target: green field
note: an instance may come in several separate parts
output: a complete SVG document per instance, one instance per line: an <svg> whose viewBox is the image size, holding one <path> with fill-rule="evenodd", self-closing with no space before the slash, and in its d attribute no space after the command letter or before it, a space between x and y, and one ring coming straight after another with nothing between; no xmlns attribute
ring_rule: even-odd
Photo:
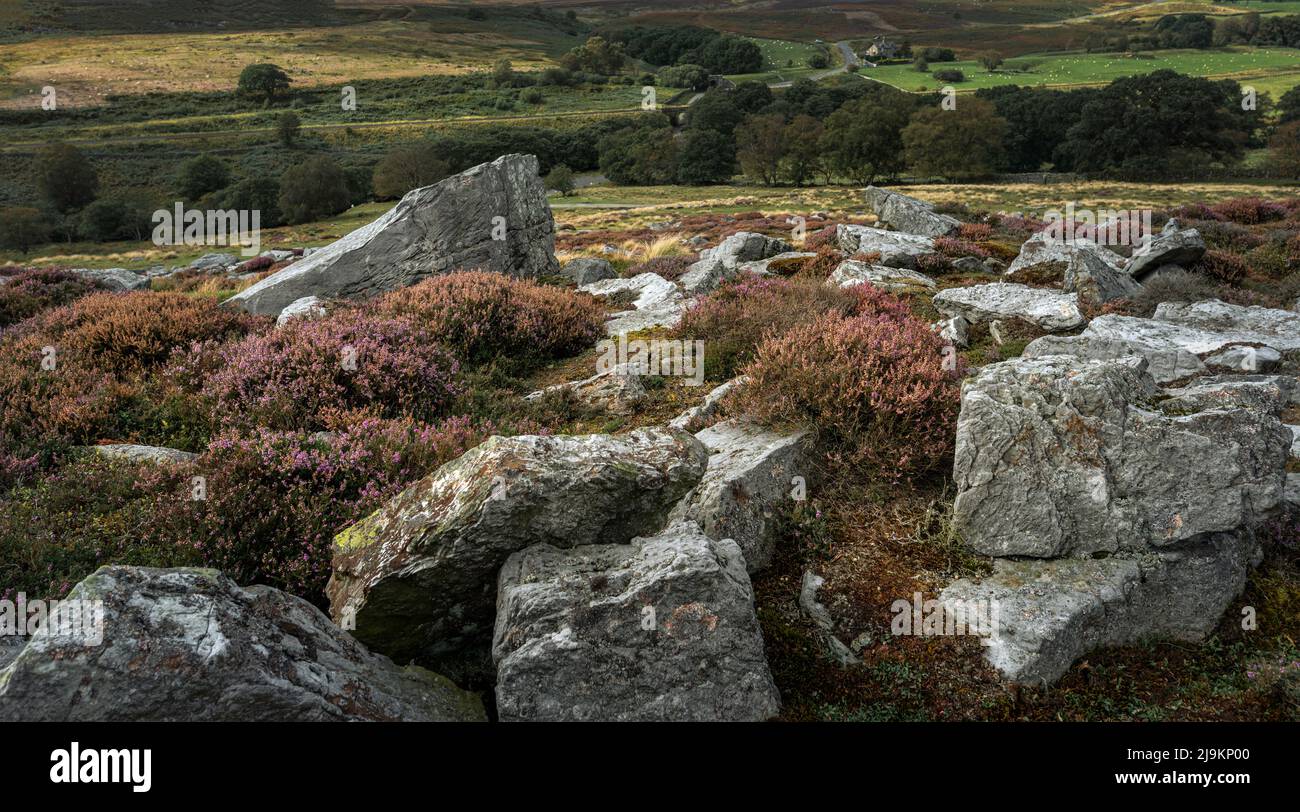
<svg viewBox="0 0 1300 812"><path fill-rule="evenodd" d="M815 74L824 73L826 69L814 69L809 67L808 60L817 53L830 53L832 66L840 64L837 50L831 44L821 45L809 42L755 38L749 38L760 47L764 56L764 69L758 73L734 75L727 77L736 82L754 80L771 84L793 80Z"/></svg>
<svg viewBox="0 0 1300 812"><path fill-rule="evenodd" d="M1300 84L1300 50L1277 47L1259 48L1242 46L1215 50L1180 50L1155 52L1139 57L1105 54L1072 53L1032 55L1010 59L998 71L990 73L974 60L930 65L932 70L956 68L964 72L966 80L954 86L960 91L1007 85L1062 87L1105 84L1118 78L1167 69L1190 75L1214 78L1232 78L1275 93ZM919 72L909 65L892 65L862 69L861 75L909 91L935 91L943 85L931 75Z"/></svg>

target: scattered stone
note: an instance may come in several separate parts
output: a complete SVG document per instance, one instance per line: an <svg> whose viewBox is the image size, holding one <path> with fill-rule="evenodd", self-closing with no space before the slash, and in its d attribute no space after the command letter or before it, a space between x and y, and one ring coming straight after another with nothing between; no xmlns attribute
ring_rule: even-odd
<svg viewBox="0 0 1300 812"><path fill-rule="evenodd" d="M578 258L564 265L561 270L561 274L571 279L580 287L616 277L616 274L612 266L607 260L596 258Z"/></svg>
<svg viewBox="0 0 1300 812"><path fill-rule="evenodd" d="M747 376L739 376L723 383L709 392L698 406L691 407L676 417L669 423L669 427L690 431L695 431L702 427L703 423L715 415L726 396L748 380Z"/></svg>
<svg viewBox="0 0 1300 812"><path fill-rule="evenodd" d="M580 402L619 415L630 415L647 394L640 375L628 369L628 365L624 364L585 379L548 387L531 393L524 398L528 401L536 401L553 392L570 392Z"/></svg>
<svg viewBox="0 0 1300 812"><path fill-rule="evenodd" d="M1166 302L1157 305L1153 320L1226 335L1238 343L1255 343L1269 346L1282 351L1300 349L1300 315L1292 311L1230 304L1217 300L1210 300L1192 303Z"/></svg>
<svg viewBox="0 0 1300 812"><path fill-rule="evenodd" d="M291 303L281 311L276 320L276 327L281 326L290 321L298 319L311 320L324 317L327 311L323 301L315 296L306 296Z"/></svg>
<svg viewBox="0 0 1300 812"><path fill-rule="evenodd" d="M734 542L711 540L690 522L674 524L655 537L636 538L627 544L586 545L564 550L542 543L512 555L501 569L492 653L497 669L496 702L502 721L763 721L779 713L780 699L765 658L761 631L753 606L753 593L740 550Z"/></svg>
<svg viewBox="0 0 1300 812"><path fill-rule="evenodd" d="M796 268L803 265L803 261L817 257L817 252L795 251L787 251L765 259L751 262L744 262L737 265L737 270L744 274L750 274L760 276L787 276ZM787 267L792 269L787 271Z"/></svg>
<svg viewBox="0 0 1300 812"><path fill-rule="evenodd" d="M890 292L900 293L934 289L936 285L934 280L916 271L871 264L852 259L841 262L826 282L844 288L865 284L869 284Z"/></svg>
<svg viewBox="0 0 1300 812"><path fill-rule="evenodd" d="M438 674L414 666L400 667L364 648L307 601L267 586L240 587L215 570L104 566L73 588L58 611L71 615L77 605L66 601L102 602L102 644L91 635L40 629L0 675L0 720L9 721L399 721L487 721L481 700Z"/></svg>
<svg viewBox="0 0 1300 812"><path fill-rule="evenodd" d="M839 224L836 228L836 239L838 247L850 255L860 252L866 254L879 254L879 260L874 263L891 267L916 269L918 257L935 252L934 240L930 238L858 225Z"/></svg>
<svg viewBox="0 0 1300 812"><path fill-rule="evenodd" d="M88 447L99 455L111 459L123 459L135 462L166 463L177 463L190 461L195 458L197 454L172 448L131 444L105 444Z"/></svg>
<svg viewBox="0 0 1300 812"><path fill-rule="evenodd" d="M691 265L679 280L682 290L691 295L703 294L715 289L723 282L736 278L741 273L739 265L764 260L792 250L790 246L782 240L751 232L737 232L723 240L718 246L701 252L699 260Z"/></svg>
<svg viewBox="0 0 1300 812"><path fill-rule="evenodd" d="M1146 243L1135 248L1125 269L1133 278L1143 282L1151 273L1166 265L1190 265L1201 259L1206 250L1206 245L1198 230L1191 228L1181 229L1175 219L1167 222L1160 235L1156 236Z"/></svg>
<svg viewBox="0 0 1300 812"><path fill-rule="evenodd" d="M631 310L618 312L612 315L606 325L607 333L612 336L646 329L657 326L672 327L679 322L686 308L686 302L677 286L657 274L646 272L630 278L609 279L580 287L579 291L602 297L631 292L638 293Z"/></svg>
<svg viewBox="0 0 1300 812"><path fill-rule="evenodd" d="M1160 410L1168 414L1187 414L1213 409L1234 409L1247 408L1278 416L1289 405L1295 386L1295 379L1277 376L1225 376L1199 379L1182 388L1166 390L1170 397L1158 403Z"/></svg>
<svg viewBox="0 0 1300 812"><path fill-rule="evenodd" d="M1078 305L1078 294L1048 290L1010 283L992 283L968 287L952 288L941 291L932 300L937 310L947 316L961 316L971 323L987 322L996 319L1017 318L1051 332L1073 329L1084 324L1085 319Z"/></svg>
<svg viewBox="0 0 1300 812"><path fill-rule="evenodd" d="M227 300L251 313L277 315L286 305L309 294L325 298L363 298L414 284L429 276L474 268L530 279L558 272L558 265L554 255L554 224L535 156L506 155L429 186L414 189L382 217L281 270Z"/></svg>
<svg viewBox="0 0 1300 812"><path fill-rule="evenodd" d="M969 346L969 326L964 317L955 316L933 323L930 328L947 342L960 348L965 348Z"/></svg>
<svg viewBox="0 0 1300 812"><path fill-rule="evenodd" d="M961 230L961 222L950 216L936 213L932 204L921 200L874 186L869 186L864 192L865 199L881 221L904 233L932 237L952 236Z"/></svg>
<svg viewBox="0 0 1300 812"><path fill-rule="evenodd" d="M1078 293L1086 298L1101 302L1135 296L1141 287L1119 267L1123 259L1107 248L1086 239L1064 242L1054 238L1046 232L1039 232L1028 239L1022 246L1020 253L1005 273L1007 278L1046 281L1049 276L1053 284L1059 284L1064 291Z"/></svg>
<svg viewBox="0 0 1300 812"><path fill-rule="evenodd" d="M802 612L812 620L830 656L842 666L860 665L861 661L850 647L845 645L835 634L833 620L828 609L817 600L817 591L824 585L825 579L806 569L802 578L799 599L799 605Z"/></svg>
<svg viewBox="0 0 1300 812"><path fill-rule="evenodd" d="M75 274L102 284L109 290L118 292L145 289L149 288L150 280L149 276L121 268L99 269L68 269L68 273Z"/></svg>
<svg viewBox="0 0 1300 812"><path fill-rule="evenodd" d="M202 256L192 262L189 266L189 270L209 272L226 269L240 264L240 258L233 253L210 253Z"/></svg>
<svg viewBox="0 0 1300 812"><path fill-rule="evenodd" d="M985 261L976 256L967 256L952 260L951 264L954 270L960 273L969 274L978 274L986 271Z"/></svg>

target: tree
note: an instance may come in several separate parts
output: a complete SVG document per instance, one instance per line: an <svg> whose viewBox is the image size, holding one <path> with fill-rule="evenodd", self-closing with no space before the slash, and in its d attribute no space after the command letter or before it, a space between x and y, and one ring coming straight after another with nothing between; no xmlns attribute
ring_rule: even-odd
<svg viewBox="0 0 1300 812"><path fill-rule="evenodd" d="M602 137L598 146L600 171L613 183L623 185L658 185L674 183L677 173L677 145L670 127L633 127Z"/></svg>
<svg viewBox="0 0 1300 812"><path fill-rule="evenodd" d="M1004 62L1003 57L997 52L990 51L979 54L978 61L987 71L991 72L1002 66Z"/></svg>
<svg viewBox="0 0 1300 812"><path fill-rule="evenodd" d="M692 129L710 130L720 132L729 138L745 115L730 93L720 90L711 90L691 106L687 113L687 128Z"/></svg>
<svg viewBox="0 0 1300 812"><path fill-rule="evenodd" d="M1293 121L1300 120L1300 86L1292 88L1282 95L1278 101L1277 108L1280 114L1279 122L1284 124Z"/></svg>
<svg viewBox="0 0 1300 812"><path fill-rule="evenodd" d="M413 189L433 184L450 175L450 165L441 156L435 144L429 141L396 147L377 163L373 171L372 180L375 195L381 199L400 198Z"/></svg>
<svg viewBox="0 0 1300 812"><path fill-rule="evenodd" d="M822 161L820 141L824 133L824 128L821 122L811 116L801 114L793 118L786 126L783 136L786 152L783 168L786 177L797 186L801 186L820 169Z"/></svg>
<svg viewBox="0 0 1300 812"><path fill-rule="evenodd" d="M584 44L573 49L560 58L561 65L567 69L609 75L618 74L622 69L626 61L626 56L621 45L610 42L598 35L588 39Z"/></svg>
<svg viewBox="0 0 1300 812"><path fill-rule="evenodd" d="M51 229L42 212L38 209L30 207L0 207L0 246L26 254L32 247L48 241Z"/></svg>
<svg viewBox="0 0 1300 812"><path fill-rule="evenodd" d="M826 119L821 145L828 169L859 184L871 184L878 176L895 174L904 167L902 133L913 108L911 100L902 93L891 91L845 103Z"/></svg>
<svg viewBox="0 0 1300 812"><path fill-rule="evenodd" d="M515 75L513 69L512 62L506 58L501 58L494 65L492 76L492 83L495 88L505 88L512 87Z"/></svg>
<svg viewBox="0 0 1300 812"><path fill-rule="evenodd" d="M575 190L574 173L565 164L558 164L548 173L544 180L545 188L560 192L562 196L569 196Z"/></svg>
<svg viewBox="0 0 1300 812"><path fill-rule="evenodd" d="M709 81L709 73L700 65L684 64L662 68L657 75L658 84L665 87L679 88L688 88L698 91L707 89Z"/></svg>
<svg viewBox="0 0 1300 812"><path fill-rule="evenodd" d="M1007 126L1006 121L998 115L992 103L982 99L972 98L961 101L957 110L945 110L937 106L926 107L916 112L902 132L905 154L909 165L915 173L930 176L943 176L956 179L983 176L995 171L1000 165L1003 153L1003 140Z"/></svg>
<svg viewBox="0 0 1300 812"><path fill-rule="evenodd" d="M786 152L784 118L779 115L751 115L745 119L735 132L736 146L736 157L744 174L767 185L774 185L778 179L781 162Z"/></svg>
<svg viewBox="0 0 1300 812"><path fill-rule="evenodd" d="M690 185L701 185L728 181L735 174L735 149L731 139L722 133L711 130L692 129L684 135L679 150L676 175L678 182Z"/></svg>
<svg viewBox="0 0 1300 812"><path fill-rule="evenodd" d="M774 97L771 91L765 83L756 81L740 82L731 94L733 101L742 112L753 114L760 112L774 101Z"/></svg>
<svg viewBox="0 0 1300 812"><path fill-rule="evenodd" d="M93 166L83 153L71 145L58 143L45 148L38 156L35 169L38 190L54 210L61 214L67 214L81 209L94 199L99 187L98 176Z"/></svg>
<svg viewBox="0 0 1300 812"><path fill-rule="evenodd" d="M237 92L242 95L269 103L288 91L291 80L285 71L276 65L269 63L256 63L247 66L242 70L238 80Z"/></svg>
<svg viewBox="0 0 1300 812"><path fill-rule="evenodd" d="M213 196L213 204L216 208L228 210L259 212L260 225L265 228L275 227L285 223L278 203L280 185L275 179L260 175L253 177L245 178L229 186Z"/></svg>
<svg viewBox="0 0 1300 812"><path fill-rule="evenodd" d="M191 158L182 163L177 175L177 186L182 197L190 201L195 201L209 193L221 190L227 186L230 180L230 171L226 164L217 157L205 153Z"/></svg>
<svg viewBox="0 0 1300 812"><path fill-rule="evenodd" d="M1277 128L1269 142L1270 156L1273 167L1282 177L1291 178L1300 177L1300 119L1282 125Z"/></svg>
<svg viewBox="0 0 1300 812"><path fill-rule="evenodd" d="M691 53L687 61L698 63L714 74L738 74L755 73L762 70L764 60L762 51L756 43L741 37L730 35L720 35Z"/></svg>
<svg viewBox="0 0 1300 812"><path fill-rule="evenodd" d="M291 111L286 111L277 118L276 130L278 139L284 146L289 147L293 146L300 132L301 122L297 114Z"/></svg>
<svg viewBox="0 0 1300 812"><path fill-rule="evenodd" d="M88 205L80 214L79 231L82 237L97 242L133 239L142 240L152 229L152 207L143 198L126 195L121 195L108 198L101 198Z"/></svg>
<svg viewBox="0 0 1300 812"><path fill-rule="evenodd" d="M929 62L924 55L919 54L912 60L912 66L914 70L924 73L929 71Z"/></svg>
<svg viewBox="0 0 1300 812"><path fill-rule="evenodd" d="M297 224L337 214L347 209L349 205L349 192L346 174L335 162L325 156L314 156L286 171L281 179L278 206L289 224Z"/></svg>
<svg viewBox="0 0 1300 812"><path fill-rule="evenodd" d="M830 58L827 53L819 51L811 55L807 61L808 67L815 69L824 69L830 67Z"/></svg>

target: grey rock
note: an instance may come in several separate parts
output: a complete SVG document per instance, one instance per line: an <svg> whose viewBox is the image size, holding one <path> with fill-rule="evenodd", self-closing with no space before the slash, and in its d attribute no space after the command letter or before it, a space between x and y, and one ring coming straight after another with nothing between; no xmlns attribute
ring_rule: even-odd
<svg viewBox="0 0 1300 812"><path fill-rule="evenodd" d="M790 246L782 240L751 232L738 232L727 237L715 247L701 252L699 260L691 265L679 280L682 290L689 294L696 295L706 293L717 288L721 283L738 277L741 272L740 268L742 264L761 261L792 250Z"/></svg>
<svg viewBox="0 0 1300 812"><path fill-rule="evenodd" d="M639 374L629 369L627 365L621 365L612 369L600 372L586 379L552 386L531 393L524 398L528 401L536 401L553 392L568 392L585 404L608 411L614 414L625 415L633 413L636 407L646 396L647 392Z"/></svg>
<svg viewBox="0 0 1300 812"><path fill-rule="evenodd" d="M1140 356L1148 362L1147 370L1157 384L1165 384L1205 373L1207 369L1197 356L1178 347L1156 347L1133 340L1087 336L1086 332L1082 336L1044 336L1029 342L1021 357L1032 358L1050 355L1071 355L1084 360L1114 360L1131 356Z"/></svg>
<svg viewBox="0 0 1300 812"><path fill-rule="evenodd" d="M193 453L165 447L130 444L107 444L88 447L98 455L112 459L123 459L135 462L169 463L186 462L194 459L197 455Z"/></svg>
<svg viewBox="0 0 1300 812"><path fill-rule="evenodd" d="M565 551L543 543L512 555L500 572L493 654L497 672L496 697L502 721L762 721L778 714L781 703L765 658L761 630L753 608L753 593L740 550L734 542L711 540L691 523L677 523L654 537L633 539L629 544L580 546Z"/></svg>
<svg viewBox="0 0 1300 812"><path fill-rule="evenodd" d="M1256 523L1281 500L1290 435L1275 416L1248 409L1217 409L1172 417L1154 410L1155 387L1142 358L1131 357L1113 361L1084 361L1071 355L1015 359L985 367L964 385L957 429L954 475L958 488L953 523L972 548L987 555L1051 557L1161 548L1216 532L1233 532Z"/></svg>
<svg viewBox="0 0 1300 812"><path fill-rule="evenodd" d="M762 260L740 263L735 267L743 274L750 274L759 276L788 275L788 273L783 273L772 269L773 264L789 261L807 260L817 256L817 252L797 251L786 251Z"/></svg>
<svg viewBox="0 0 1300 812"><path fill-rule="evenodd" d="M1115 315L1102 315L1093 319L1081 335L1088 338L1118 339L1128 341L1154 349L1179 350L1198 356L1210 354L1234 345L1261 342L1267 337L1270 342L1274 339L1255 333L1221 333L1157 320Z"/></svg>
<svg viewBox="0 0 1300 812"><path fill-rule="evenodd" d="M698 432L695 436L709 451L707 470L698 485L673 509L669 520L693 520L713 539L731 538L741 547L749 573L759 572L771 562L777 539L777 520L780 512L793 504L794 476L810 479L808 459L812 439L808 432L780 433L741 420L727 420Z"/></svg>
<svg viewBox="0 0 1300 812"><path fill-rule="evenodd" d="M669 427L690 431L696 431L702 423L713 417L717 412L723 400L737 388L748 380L747 376L739 376L721 384L709 392L700 404L686 410L669 422Z"/></svg>
<svg viewBox="0 0 1300 812"><path fill-rule="evenodd" d="M1238 379L1227 377L1204 378L1195 380L1186 386L1165 391L1171 397L1158 403L1160 410L1170 414L1186 414L1213 409L1232 409L1247 408L1278 416L1289 405L1295 386L1294 379L1277 376L1249 376Z"/></svg>
<svg viewBox="0 0 1300 812"><path fill-rule="evenodd" d="M1016 280L1031 274L1060 273L1062 289L1099 302L1131 297L1140 292L1140 286L1120 268L1121 257L1103 246L1086 239L1079 239L1069 242L1053 239L1047 232L1041 232L1030 237L1022 246L1020 253L1005 273L1008 279Z"/></svg>
<svg viewBox="0 0 1300 812"><path fill-rule="evenodd" d="M971 274L976 274L985 272L987 268L984 260L974 256L966 256L953 260L951 263L953 269L960 273Z"/></svg>
<svg viewBox="0 0 1300 812"><path fill-rule="evenodd" d="M276 320L276 326L282 326L291 320L304 319L310 320L323 317L327 312L324 302L316 296L306 296L291 303L280 312Z"/></svg>
<svg viewBox="0 0 1300 812"><path fill-rule="evenodd" d="M269 259L274 263L282 262L293 258L295 255L292 250L285 250L275 249L262 252L261 257Z"/></svg>
<svg viewBox="0 0 1300 812"><path fill-rule="evenodd" d="M707 449L691 435L670 429L647 428L620 435L494 437L440 468L335 538L334 571L327 588L332 617L355 619L355 637L373 648L400 661L420 657L457 666L480 647L484 656L491 631L496 571L510 554L538 542L565 548L594 543L619 544L661 526L673 506L699 481L707 465Z"/></svg>
<svg viewBox="0 0 1300 812"><path fill-rule="evenodd" d="M971 323L989 322L995 319L1018 318L1051 332L1073 329L1084 324L1085 319L1078 305L1078 294L1048 290L1010 283L992 283L983 285L947 289L939 292L932 300L936 309L948 316L961 316Z"/></svg>
<svg viewBox="0 0 1300 812"><path fill-rule="evenodd" d="M571 279L579 286L587 285L616 277L613 267L607 260L596 258L579 258L566 263L561 270L562 274Z"/></svg>
<svg viewBox="0 0 1300 812"><path fill-rule="evenodd" d="M850 666L862 663L852 648L844 644L835 633L834 622L829 610L817 600L817 593L824 584L824 578L807 569L802 577L798 601L801 611L812 620L830 657L842 666Z"/></svg>
<svg viewBox="0 0 1300 812"><path fill-rule="evenodd" d="M212 271L221 270L238 265L241 261L239 257L231 253L219 253L208 253L193 261L189 266L190 270L203 271Z"/></svg>
<svg viewBox="0 0 1300 812"><path fill-rule="evenodd" d="M969 346L969 325L965 318L958 316L954 316L931 324L931 329L943 339L956 347L965 348Z"/></svg>
<svg viewBox="0 0 1300 812"><path fill-rule="evenodd" d="M1162 232L1146 243L1135 248L1126 267L1127 272L1135 279L1143 281L1153 272L1166 265L1189 265L1201 259L1206 250L1206 245L1198 230L1179 228L1175 220L1171 220L1166 225Z"/></svg>
<svg viewBox="0 0 1300 812"><path fill-rule="evenodd" d="M932 204L912 197L870 185L864 192L864 197L881 221L904 233L932 237L952 236L960 230L961 222L950 216L936 213Z"/></svg>
<svg viewBox="0 0 1300 812"><path fill-rule="evenodd" d="M915 269L917 257L935 252L934 238L895 232L860 225L838 224L836 228L836 241L839 248L851 255L859 252L879 254L880 258L875 264L903 268Z"/></svg>
<svg viewBox="0 0 1300 812"><path fill-rule="evenodd" d="M1300 349L1300 314L1287 310L1229 304L1218 300L1209 300L1194 303L1164 302L1157 306L1153 319L1160 322L1221 334L1238 343L1256 343L1269 346L1282 351Z"/></svg>
<svg viewBox="0 0 1300 812"><path fill-rule="evenodd" d="M215 570L103 567L74 587L65 600L102 607L102 644L93 635L43 627L0 674L0 721L322 721L339 720L487 721L480 699L437 674L418 667L398 667L385 657L370 653L307 601L266 586L241 587ZM58 611L70 618L75 604L66 604Z"/></svg>
<svg viewBox="0 0 1300 812"><path fill-rule="evenodd" d="M643 273L634 277L605 280L580 287L579 291L602 297L636 291L637 297L631 309L613 314L606 324L607 333L612 336L646 329L657 326L672 327L679 322L686 308L686 300L677 286L654 273Z"/></svg>
<svg viewBox="0 0 1300 812"><path fill-rule="evenodd" d="M1209 367L1216 370L1252 373L1272 371L1281 365L1282 357L1278 351L1270 347L1233 346L1205 358L1204 363Z"/></svg>
<svg viewBox="0 0 1300 812"><path fill-rule="evenodd" d="M150 283L150 278L146 275L120 268L100 269L86 269L68 269L68 272L97 282L105 286L108 290L120 292L147 289Z"/></svg>
<svg viewBox="0 0 1300 812"><path fill-rule="evenodd" d="M262 280L226 301L255 314L275 315L293 301L312 294L325 298L364 298L417 283L428 276L475 268L528 279L558 272L558 264L554 256L554 225L534 156L507 155L431 185L408 192L396 206L380 218ZM504 219L504 239L494 239L499 217Z"/></svg>
<svg viewBox="0 0 1300 812"><path fill-rule="evenodd" d="M934 280L916 271L871 264L852 259L841 262L826 282L843 288L864 284L869 284L887 291L898 293L933 289L937 286Z"/></svg>

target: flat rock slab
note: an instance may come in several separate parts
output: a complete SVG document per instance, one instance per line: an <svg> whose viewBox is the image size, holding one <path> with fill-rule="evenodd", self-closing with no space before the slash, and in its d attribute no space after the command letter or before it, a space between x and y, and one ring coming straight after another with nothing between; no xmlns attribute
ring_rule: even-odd
<svg viewBox="0 0 1300 812"><path fill-rule="evenodd" d="M414 666L402 667L368 651L307 601L266 586L241 587L214 570L116 567L103 567L73 588L65 600L102 607L101 643L84 634L62 633L48 627L35 634L0 675L0 721L398 721L487 721L481 700L437 674ZM70 617L76 604L66 603L58 610Z"/></svg>
<svg viewBox="0 0 1300 812"><path fill-rule="evenodd" d="M890 292L899 293L932 290L936 287L936 282L929 277L916 271L879 265L874 265L856 260L846 260L839 265L828 279L828 284L833 284L843 288L864 284L868 284Z"/></svg>
<svg viewBox="0 0 1300 812"><path fill-rule="evenodd" d="M803 265L803 261L819 256L816 252L800 251L786 251L762 260L741 263L736 266L740 272L760 276L788 276Z"/></svg>
<svg viewBox="0 0 1300 812"><path fill-rule="evenodd" d="M1258 559L1258 546L1251 537L1220 533L1199 542L1137 558L996 561L994 575L983 581L960 580L942 591L940 599L947 613L993 610L994 633L985 640L985 659L1008 681L1027 684L1051 683L1063 675L1078 658L1097 649L1156 639L1200 641L1213 631L1226 610L1244 588L1249 569Z"/></svg>
<svg viewBox="0 0 1300 812"><path fill-rule="evenodd" d="M718 411L724 399L738 387L748 380L747 376L739 376L721 384L707 393L699 405L687 409L669 422L669 427L690 431L698 430L701 424L714 416Z"/></svg>
<svg viewBox="0 0 1300 812"><path fill-rule="evenodd" d="M1159 408L1169 414L1186 414L1213 409L1230 409L1247 408L1278 416L1290 404L1295 388L1295 379L1281 376L1217 376L1195 380L1186 386L1165 391L1170 397L1159 402Z"/></svg>
<svg viewBox="0 0 1300 812"><path fill-rule="evenodd" d="M676 430L653 428L615 435L493 437L414 484L370 516L335 537L334 570L327 589L332 615L341 622L353 621L357 639L401 662L417 658L459 667L458 655L481 646L485 656L491 632L497 570L512 553L541 542L564 548L595 543L618 544L661 527L672 507L699 482L707 465L707 449L691 435Z"/></svg>
<svg viewBox="0 0 1300 812"><path fill-rule="evenodd" d="M536 545L511 556L500 573L493 655L497 670L496 699L502 721L762 721L778 714L781 702L766 661L761 630L753 607L753 594L741 551L734 542L712 540L691 523L676 523L656 536L634 539L626 545L592 545L563 550L550 545Z"/></svg>
<svg viewBox="0 0 1300 812"><path fill-rule="evenodd" d="M602 297L634 292L637 296L632 305L632 309L613 314L606 323L607 334L614 336L658 326L673 327L679 322L686 308L686 301L678 286L656 274L647 272L630 278L610 279L579 287L579 291Z"/></svg>
<svg viewBox="0 0 1300 812"><path fill-rule="evenodd" d="M551 393L560 392L570 392L579 402L616 414L627 415L635 411L637 405L648 395L640 375L627 370L627 365L622 365L611 370L600 372L586 379L556 385L532 392L525 397L525 401L536 401Z"/></svg>
<svg viewBox="0 0 1300 812"><path fill-rule="evenodd" d="M915 268L917 257L936 252L934 238L891 231L859 225L839 224L836 228L836 241L839 248L851 255L859 252L880 255L876 264L894 267Z"/></svg>
<svg viewBox="0 0 1300 812"><path fill-rule="evenodd" d="M1287 349L1288 340L1257 332L1235 331L1218 331L1161 320L1114 315L1101 315L1092 320L1081 335L1088 338L1116 339L1134 342L1155 349L1180 350L1199 357L1209 356L1231 347L1250 346L1260 349L1269 347L1279 350Z"/></svg>
<svg viewBox="0 0 1300 812"><path fill-rule="evenodd" d="M1078 307L1078 294L1036 288L1010 283L993 283L942 290L934 297L933 302L937 310L947 316L961 316L971 323L989 322L995 320L1018 318L1051 332L1073 329L1084 324L1086 320Z"/></svg>
<svg viewBox="0 0 1300 812"><path fill-rule="evenodd" d="M812 438L807 432L778 433L745 421L727 420L699 432L695 435L709 451L708 467L701 481L672 512L670 520L690 520L695 522L713 539L731 538L738 543L744 555L748 571L753 574L771 563L777 539L777 518L782 509L791 506L796 476L810 478L807 464Z"/></svg>
<svg viewBox="0 0 1300 812"><path fill-rule="evenodd" d="M1052 557L1160 549L1209 533L1231 532L1258 524L1281 499L1290 434L1274 416L1250 409L1214 409L1175 417L1155 410L1156 389L1140 357L1101 362L1066 356L1021 358L987 366L964 385L957 430L954 475L958 488L953 523L974 550L992 556Z"/></svg>
<svg viewBox="0 0 1300 812"><path fill-rule="evenodd" d="M109 269L68 269L68 272L99 283L109 290L114 291L128 291L146 289L150 286L150 279L148 275L131 271L121 268Z"/></svg>
<svg viewBox="0 0 1300 812"><path fill-rule="evenodd" d="M289 304L309 294L325 298L365 298L417 283L426 277L461 270L485 270L528 279L559 272L554 253L554 224L534 155L506 155L434 184L408 192L395 207L381 217L226 300L232 305L258 315L277 315Z"/></svg>
<svg viewBox="0 0 1300 812"><path fill-rule="evenodd" d="M878 187L870 186L863 192L866 202L871 205L881 221L904 233L929 237L953 236L960 231L961 223L953 217L935 212L932 204L922 200Z"/></svg>
<svg viewBox="0 0 1300 812"><path fill-rule="evenodd" d="M1184 327L1216 333L1234 338L1241 343L1256 343L1284 351L1300 348L1300 314L1287 310L1229 304L1218 300L1207 300L1193 303L1167 302L1158 305L1153 316L1154 320Z"/></svg>
<svg viewBox="0 0 1300 812"><path fill-rule="evenodd" d="M123 459L135 462L173 463L187 462L197 457L195 453L164 447L130 444L107 444L88 447L95 453L101 456L112 459Z"/></svg>

